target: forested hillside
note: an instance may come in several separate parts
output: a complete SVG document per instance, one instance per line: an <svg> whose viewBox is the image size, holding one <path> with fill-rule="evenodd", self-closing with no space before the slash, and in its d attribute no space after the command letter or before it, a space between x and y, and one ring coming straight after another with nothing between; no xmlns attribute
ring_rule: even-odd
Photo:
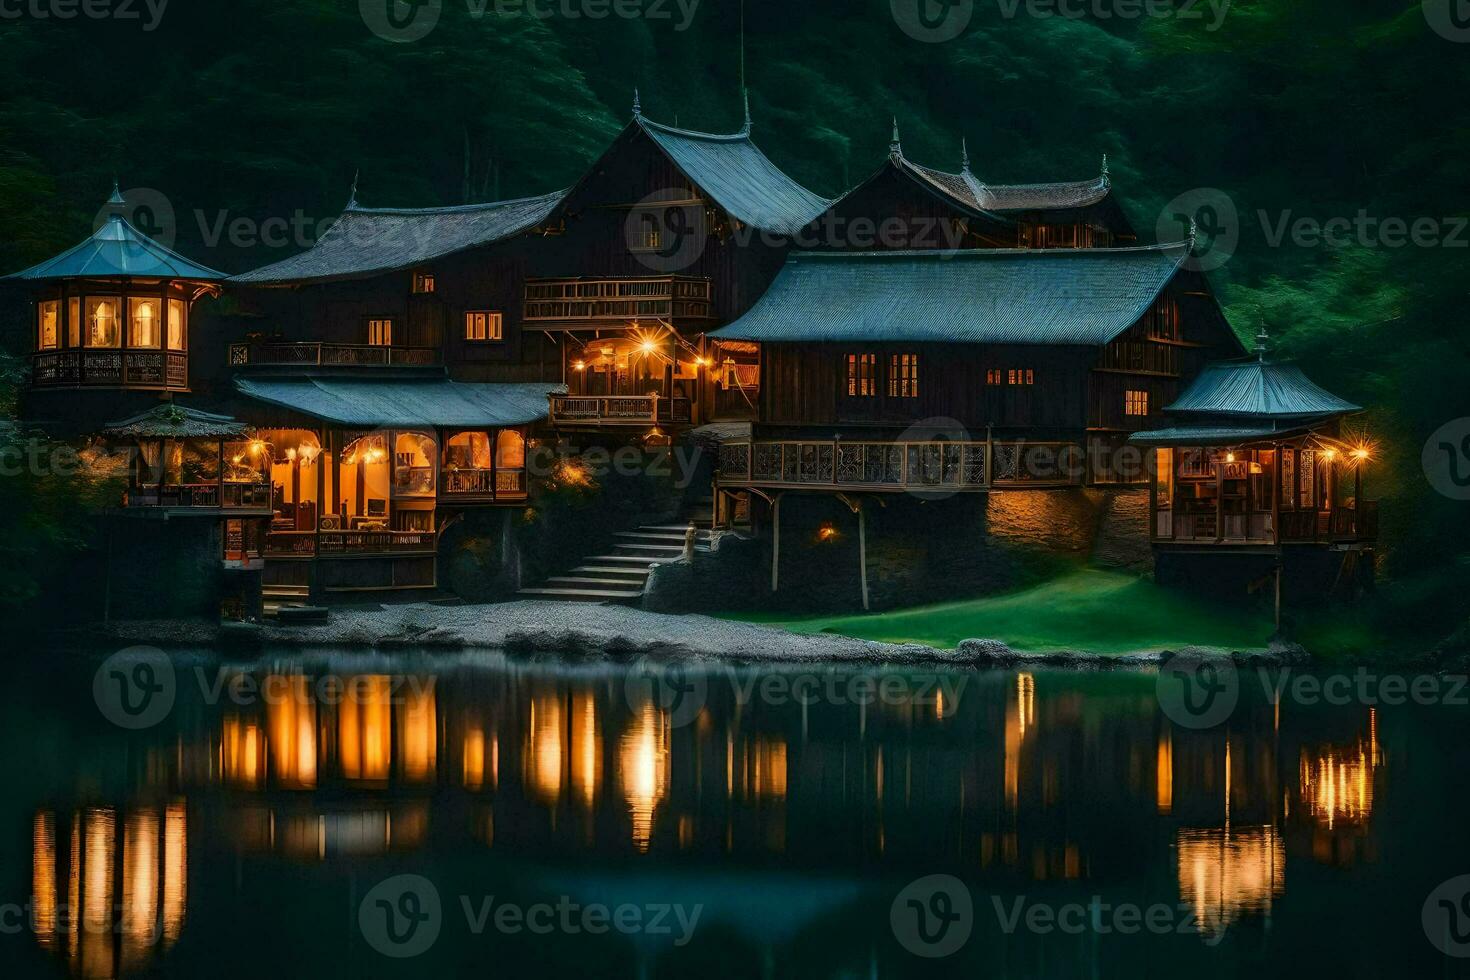
<svg viewBox="0 0 1470 980"><path fill-rule="evenodd" d="M747 0L747 68L757 141L778 164L817 192L833 197L880 165L895 115L912 159L957 171L963 137L981 180L1018 182L1095 176L1106 152L1115 184L1144 239L1152 239L1166 203L1193 189L1218 189L1238 214L1233 227L1205 227L1238 241L1212 276L1243 336L1266 326L1324 385L1371 408L1363 424L1381 452L1369 482L1386 501L1390 622L1433 622L1447 632L1470 573L1470 506L1432 491L1419 461L1428 434L1470 411L1470 346L1465 325L1470 236L1457 219L1470 212L1470 49L1411 0L1238 0L1227 8L1185 4L1196 16L1128 19L1109 3L1062 4L1086 17L1028 15L1057 6L976 0L968 30L946 43L925 43L899 28L900 0ZM304 218L313 227L338 213L359 170L361 202L371 206L425 206L539 193L571 184L627 119L636 85L650 117L698 129L729 130L740 125L740 5L734 0L694 3L659 3L664 17L590 19L556 13L588 5L543 2L547 19L508 13L524 6L444 0L438 27L415 43L390 43L368 30L358 4L341 0L237 0L170 4L153 31L131 21L27 18L0 23L0 270L13 271L85 236L112 181L163 191L175 212L179 250L232 273L300 249L297 239L273 248L221 232L222 221ZM1300 218L1348 225L1330 245L1293 231ZM1398 241L1387 222L1423 220L1424 234Z"/></svg>

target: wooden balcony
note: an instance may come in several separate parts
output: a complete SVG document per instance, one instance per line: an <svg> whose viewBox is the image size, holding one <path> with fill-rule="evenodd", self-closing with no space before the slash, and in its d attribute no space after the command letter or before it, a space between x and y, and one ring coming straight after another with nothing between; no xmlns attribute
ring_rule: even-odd
<svg viewBox="0 0 1470 980"><path fill-rule="evenodd" d="M270 558L359 557L402 555L434 555L437 551L437 533L430 531L357 530L299 531L273 530L266 536L265 555Z"/></svg>
<svg viewBox="0 0 1470 980"><path fill-rule="evenodd" d="M550 420L553 425L605 427L646 427L658 424L688 424L692 417L692 406L687 398L664 398L656 395L638 396L589 396L551 395L550 400Z"/></svg>
<svg viewBox="0 0 1470 980"><path fill-rule="evenodd" d="M460 469L456 470L445 469L442 473L439 499L441 503L523 500L528 496L527 472L523 470Z"/></svg>
<svg viewBox="0 0 1470 980"><path fill-rule="evenodd" d="M31 386L36 387L104 387L188 391L188 353L151 350L99 350L50 351L31 355Z"/></svg>
<svg viewBox="0 0 1470 980"><path fill-rule="evenodd" d="M544 329L549 326L575 330L579 326L625 326L636 320L662 320L672 323L695 321L696 325L715 320L711 282L707 279L676 276L624 279L587 279L573 278L528 280L525 291L524 322Z"/></svg>
<svg viewBox="0 0 1470 980"><path fill-rule="evenodd" d="M719 478L723 488L746 486L782 489L819 489L901 492L982 492L993 488L1074 486L1082 483L1084 458L1080 447L1064 443L915 442L866 442L845 440L825 442L799 441L774 441L726 443L720 449Z"/></svg>
<svg viewBox="0 0 1470 980"><path fill-rule="evenodd" d="M272 342L257 344L232 344L229 349L229 364L233 367L265 366L396 367L434 366L441 362L440 350L434 348L336 344L316 342Z"/></svg>
<svg viewBox="0 0 1470 980"><path fill-rule="evenodd" d="M130 509L147 508L168 508L235 511L253 511L268 514L271 508L271 487L269 483L255 483L251 484L214 482L193 484L165 484L161 486L135 486L129 489L126 499L126 507Z"/></svg>
<svg viewBox="0 0 1470 980"><path fill-rule="evenodd" d="M1274 547L1279 544L1302 545L1358 546L1371 544L1377 541L1379 509L1378 501L1364 501L1361 507L1344 506L1328 510L1313 509L1281 512L1279 516L1279 538L1276 532L1276 520L1270 512L1218 515L1214 510L1160 509L1154 514L1153 543L1161 545Z"/></svg>

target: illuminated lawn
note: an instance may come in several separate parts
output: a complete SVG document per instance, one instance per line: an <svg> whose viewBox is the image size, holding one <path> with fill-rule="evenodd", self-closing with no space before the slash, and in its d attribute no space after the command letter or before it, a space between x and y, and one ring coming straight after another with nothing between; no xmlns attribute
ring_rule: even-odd
<svg viewBox="0 0 1470 980"><path fill-rule="evenodd" d="M913 642L949 649L970 638L998 639L1021 651L1069 650L1112 654L1191 645L1238 648L1264 648L1273 629L1269 616L1255 609L1219 606L1127 574L1083 569L1017 593L874 614L789 620L772 617L731 616L775 624L800 633L824 632L888 642Z"/></svg>

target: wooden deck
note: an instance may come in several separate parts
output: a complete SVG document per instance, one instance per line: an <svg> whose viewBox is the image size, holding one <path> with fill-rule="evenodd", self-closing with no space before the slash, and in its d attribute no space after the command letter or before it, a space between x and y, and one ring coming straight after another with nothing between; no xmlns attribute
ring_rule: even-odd
<svg viewBox="0 0 1470 980"><path fill-rule="evenodd" d="M233 367L268 366L384 367L433 366L441 363L441 354L437 348L416 347L334 344L318 342L277 342L254 344L232 344L229 349L229 364Z"/></svg>
<svg viewBox="0 0 1470 980"><path fill-rule="evenodd" d="M721 447L719 472L721 488L757 487L779 489L845 489L887 492L939 491L948 492L983 492L993 488L1078 486L1083 483L1085 458L1081 447L1070 443L934 442L833 441L764 441L727 443Z"/></svg>
<svg viewBox="0 0 1470 980"><path fill-rule="evenodd" d="M692 407L689 399L660 397L655 395L639 396L593 396L551 395L550 400L550 423L559 426L578 426L609 427L630 426L639 427L660 424L688 424L692 417Z"/></svg>

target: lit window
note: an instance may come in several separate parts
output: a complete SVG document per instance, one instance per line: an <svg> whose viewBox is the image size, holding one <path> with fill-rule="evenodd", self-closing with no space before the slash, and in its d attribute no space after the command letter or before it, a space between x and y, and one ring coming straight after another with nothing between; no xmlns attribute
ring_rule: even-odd
<svg viewBox="0 0 1470 980"><path fill-rule="evenodd" d="M888 383L888 396L896 398L917 398L919 391L918 366L918 354L893 354L890 359L890 367Z"/></svg>
<svg viewBox="0 0 1470 980"><path fill-rule="evenodd" d="M135 348L158 348L160 344L160 300L134 297L129 300L129 346Z"/></svg>
<svg viewBox="0 0 1470 980"><path fill-rule="evenodd" d="M503 314L497 312L479 311L473 311L465 313L465 340L470 341L499 341L503 339Z"/></svg>
<svg viewBox="0 0 1470 980"><path fill-rule="evenodd" d="M412 280L412 292L415 294L430 294L436 292L436 281L435 276L431 273L414 273Z"/></svg>
<svg viewBox="0 0 1470 980"><path fill-rule="evenodd" d="M1146 416L1149 412L1149 397L1147 391L1127 390L1125 394L1125 411L1128 416Z"/></svg>
<svg viewBox="0 0 1470 980"><path fill-rule="evenodd" d="M39 324L38 349L43 350L51 350L57 348L59 341L59 329L60 301L46 301L38 304Z"/></svg>
<svg viewBox="0 0 1470 980"><path fill-rule="evenodd" d="M186 350L186 307L183 300L175 299L169 299L167 309L167 321L168 349L176 351Z"/></svg>
<svg viewBox="0 0 1470 980"><path fill-rule="evenodd" d="M655 215L645 214L642 218L640 232L637 242L637 249L642 250L656 251L662 249L662 232Z"/></svg>
<svg viewBox="0 0 1470 980"><path fill-rule="evenodd" d="M81 311L81 301L79 297L73 297L68 300L67 313L67 325L68 347L77 348L81 346L81 326L82 322Z"/></svg>
<svg viewBox="0 0 1470 980"><path fill-rule="evenodd" d="M999 369L988 369L986 373L986 386L999 386L1003 384L1003 372Z"/></svg>
<svg viewBox="0 0 1470 980"><path fill-rule="evenodd" d="M847 396L852 397L871 397L876 395L876 370L877 356L873 354L849 354L847 358Z"/></svg>
<svg viewBox="0 0 1470 980"><path fill-rule="evenodd" d="M393 342L393 319L376 318L367 320L368 330L368 344L373 346L391 347Z"/></svg>
<svg viewBox="0 0 1470 980"><path fill-rule="evenodd" d="M88 297L86 305L87 335L87 346L97 348L115 348L120 346L121 338L119 320L121 300L114 297L110 298Z"/></svg>

